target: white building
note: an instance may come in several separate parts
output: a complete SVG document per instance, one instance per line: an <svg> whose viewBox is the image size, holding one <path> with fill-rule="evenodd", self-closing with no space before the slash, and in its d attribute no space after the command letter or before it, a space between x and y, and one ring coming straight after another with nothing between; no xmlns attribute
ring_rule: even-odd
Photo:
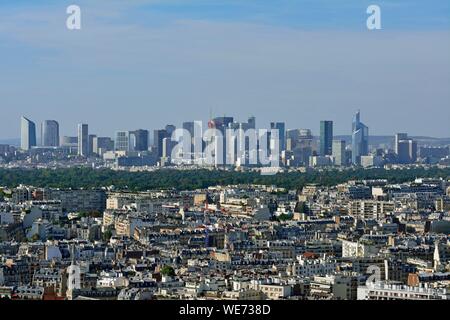
<svg viewBox="0 0 450 320"><path fill-rule="evenodd" d="M355 242L343 240L342 243L342 257L346 258L347 257L367 257L376 256L380 249L373 245L357 241L358 242Z"/></svg>
<svg viewBox="0 0 450 320"><path fill-rule="evenodd" d="M299 276L310 277L318 275L327 275L335 273L338 265L336 260L330 259L305 259L302 255L296 258L299 260L291 265L291 269L292 275Z"/></svg>
<svg viewBox="0 0 450 320"><path fill-rule="evenodd" d="M357 299L360 300L450 300L450 292L445 288L432 288L425 286L413 287L400 284L396 284L384 282L369 283L366 286L358 287Z"/></svg>

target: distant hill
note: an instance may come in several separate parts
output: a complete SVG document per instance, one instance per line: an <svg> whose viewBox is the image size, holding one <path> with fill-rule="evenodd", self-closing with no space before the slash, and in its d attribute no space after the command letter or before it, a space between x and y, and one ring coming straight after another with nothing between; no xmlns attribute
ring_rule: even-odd
<svg viewBox="0 0 450 320"><path fill-rule="evenodd" d="M20 139L0 139L0 144L5 144L15 146L17 147L20 146Z"/></svg>
<svg viewBox="0 0 450 320"><path fill-rule="evenodd" d="M443 146L450 145L450 138L439 138L419 136L411 136L414 140L418 141L419 145ZM394 142L394 135L390 136L369 136L369 145L388 145L393 146ZM338 139L345 140L347 144L351 144L351 135L339 135L334 137L334 139Z"/></svg>

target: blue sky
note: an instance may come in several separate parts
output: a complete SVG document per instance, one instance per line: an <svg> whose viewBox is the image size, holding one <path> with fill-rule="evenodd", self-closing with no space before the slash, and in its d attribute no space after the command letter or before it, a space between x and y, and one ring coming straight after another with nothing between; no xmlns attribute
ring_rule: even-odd
<svg viewBox="0 0 450 320"><path fill-rule="evenodd" d="M179 19L208 20L227 22L236 22L236 21L277 25L305 28L348 28L363 29L366 17L363 13L369 5L374 4L379 5L383 10L383 24L386 28L407 29L448 29L450 25L450 2L445 0L431 0L427 1L415 0L321 0L180 0L75 0L68 1L64 0L40 0L36 1L28 0L3 0L0 4L1 9L18 12L33 8L37 10L57 8L64 8L71 4L78 4L88 8L95 8L106 12L116 9L120 10L115 20L120 23L138 23L146 25L151 25L156 22L149 20L149 16L159 22L168 22Z"/></svg>
<svg viewBox="0 0 450 320"><path fill-rule="evenodd" d="M392 134L398 130L420 135L450 136L448 122L450 115L450 0L412 0L371 1L361 0L283 0L279 1L231 0L81 0L61 1L1 0L0 5L0 109L0 138L16 138L19 133L19 117L24 114L38 123L46 118L60 121L63 134L74 135L78 121L90 123L90 132L111 136L115 130L142 128L153 129L172 123L178 125L184 120L206 120L211 110L214 115L234 115L239 121L256 114L259 126L265 126L271 120L286 120L288 128L311 128L317 134L319 121L323 119L335 120L336 134L347 134L350 130L352 113L361 108L363 121L369 126L372 134ZM69 31L65 28L66 6L77 3L82 9L82 31ZM366 27L366 7L371 4L380 5L382 12L382 31L368 31Z"/></svg>

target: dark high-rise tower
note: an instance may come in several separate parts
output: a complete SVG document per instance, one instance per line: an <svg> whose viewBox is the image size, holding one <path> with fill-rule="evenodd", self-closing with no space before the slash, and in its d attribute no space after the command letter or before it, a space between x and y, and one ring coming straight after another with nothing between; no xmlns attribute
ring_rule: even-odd
<svg viewBox="0 0 450 320"><path fill-rule="evenodd" d="M406 133L397 133L395 136L395 151L397 155L397 159L398 163L404 164L413 163L417 161L417 142L410 138L408 136Z"/></svg>
<svg viewBox="0 0 450 320"><path fill-rule="evenodd" d="M148 149L149 144L148 142L149 134L148 130L139 129L139 130L134 131L131 133L134 137L134 151L147 151Z"/></svg>
<svg viewBox="0 0 450 320"><path fill-rule="evenodd" d="M406 133L399 133L395 134L395 137L394 150L397 155L399 154L399 144L401 140L407 140L408 138L408 134Z"/></svg>
<svg viewBox="0 0 450 320"><path fill-rule="evenodd" d="M89 142L88 125L86 124L79 124L78 127L78 155L84 157L88 157L89 155Z"/></svg>
<svg viewBox="0 0 450 320"><path fill-rule="evenodd" d="M165 129L169 138L171 138L173 133L175 132L176 128L176 126L171 124L167 124L165 127Z"/></svg>
<svg viewBox="0 0 450 320"><path fill-rule="evenodd" d="M332 155L333 132L333 121L321 121L320 124L320 155L324 156L328 155Z"/></svg>
<svg viewBox="0 0 450 320"><path fill-rule="evenodd" d="M167 131L168 130L162 129L160 130L154 130L153 139L153 146L156 151L158 158L161 158L163 153L163 139L168 138L170 138L170 136Z"/></svg>
<svg viewBox="0 0 450 320"><path fill-rule="evenodd" d="M211 120L208 127L217 129L223 133L221 134L224 134L226 129L234 122L234 118L232 117L227 117L223 116L225 117L217 117Z"/></svg>

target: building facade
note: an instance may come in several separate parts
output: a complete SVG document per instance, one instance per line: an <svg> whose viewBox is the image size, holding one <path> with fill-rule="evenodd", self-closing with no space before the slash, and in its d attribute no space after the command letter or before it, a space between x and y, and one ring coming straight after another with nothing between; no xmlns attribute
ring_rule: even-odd
<svg viewBox="0 0 450 320"><path fill-rule="evenodd" d="M57 121L53 120L46 120L42 122L41 127L41 145L45 147L59 147L60 143L59 130L59 125Z"/></svg>
<svg viewBox="0 0 450 320"><path fill-rule="evenodd" d="M78 155L84 157L88 157L89 153L89 144L88 125L86 124L79 124L78 127Z"/></svg>
<svg viewBox="0 0 450 320"><path fill-rule="evenodd" d="M34 122L30 120L25 117L21 117L21 149L27 151L31 149L32 147L36 146L36 127Z"/></svg>
<svg viewBox="0 0 450 320"><path fill-rule="evenodd" d="M352 129L352 163L355 165L360 165L361 157L362 156L368 155L369 149L369 128L365 124L360 121L360 112L358 111L355 115L353 120Z"/></svg>
<svg viewBox="0 0 450 320"><path fill-rule="evenodd" d="M320 155L324 156L328 155L332 155L332 151L333 131L333 121L321 121L320 124Z"/></svg>

